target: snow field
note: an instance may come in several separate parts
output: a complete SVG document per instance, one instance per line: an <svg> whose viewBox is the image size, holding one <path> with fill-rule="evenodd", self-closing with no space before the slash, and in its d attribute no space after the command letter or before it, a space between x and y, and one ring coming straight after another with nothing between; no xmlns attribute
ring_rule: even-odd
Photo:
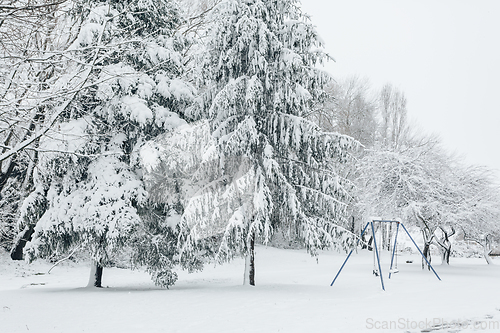
<svg viewBox="0 0 500 333"><path fill-rule="evenodd" d="M88 280L89 265L66 262L53 269L50 275L35 275L40 272L47 272L51 265L40 260L32 265L9 261L6 254L2 254L0 270L0 332L255 332L421 332L430 327L435 332L466 332L473 331L500 332L495 323L500 323L500 266L487 266L483 259L453 258L449 268L436 263L435 268L443 280L439 282L432 272L420 269L420 260L417 255L403 255L398 258L399 273L387 280L389 253L383 253L382 270L387 291L381 291L380 280L372 275L373 259L371 252L359 251L352 256L334 286L329 286L346 255L334 252L322 252L317 259L300 250L285 250L259 246L256 250L256 287L242 286L244 263L243 258L218 267L207 265L203 272L191 274L180 272L178 283L169 290L156 288L144 272L106 267L103 278L104 289L83 288ZM463 327L442 326L438 327L433 325L460 321ZM486 329L481 329L481 325L491 325ZM405 260L414 260L410 265Z"/></svg>

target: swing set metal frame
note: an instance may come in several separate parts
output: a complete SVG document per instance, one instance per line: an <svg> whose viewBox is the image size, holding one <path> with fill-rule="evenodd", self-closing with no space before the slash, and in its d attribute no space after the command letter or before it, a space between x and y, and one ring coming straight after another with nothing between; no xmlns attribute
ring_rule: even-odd
<svg viewBox="0 0 500 333"><path fill-rule="evenodd" d="M396 249L397 240L399 228L400 225L406 233L430 268L431 268L436 277L441 281L441 279L425 256L424 256L422 252L402 222L395 220L372 220L366 224L354 247L351 250L330 285L331 287L334 284L341 272L353 252L357 247L362 237L366 231L369 225L370 226L374 243L374 248L376 256L376 260L378 264L378 270L382 288L385 292L385 289L381 267L380 260L380 256L378 250L375 233L374 223L397 223L396 234L394 244L391 257L391 262L389 272L389 280L393 271L393 266Z"/></svg>

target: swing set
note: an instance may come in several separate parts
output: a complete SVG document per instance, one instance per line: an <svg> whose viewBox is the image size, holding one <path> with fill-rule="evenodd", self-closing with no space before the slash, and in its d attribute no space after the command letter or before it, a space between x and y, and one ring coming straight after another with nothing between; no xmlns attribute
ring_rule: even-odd
<svg viewBox="0 0 500 333"><path fill-rule="evenodd" d="M375 230L374 223L379 223L380 226L385 223L389 223L392 227L392 222L397 224L393 248L391 258L391 262L389 272L389 280L392 274L398 272L397 267L397 258L396 254L397 244L397 239L400 225L401 226L413 243L427 264L432 270L436 277L441 281L441 279L436 272L430 263L424 255L404 225L404 224L399 221L395 220L373 220L367 223L363 229L361 234L357 241L355 246L351 250L348 255L332 282L330 286L334 284L348 260L353 252L357 247L361 239L365 233L368 227L370 226L373 240L374 244L373 248L374 255L374 268L373 273L380 278L382 288L385 292L385 290L380 261L380 255L375 235ZM396 257L396 261L394 261L395 255ZM376 263L379 265L375 265Z"/></svg>

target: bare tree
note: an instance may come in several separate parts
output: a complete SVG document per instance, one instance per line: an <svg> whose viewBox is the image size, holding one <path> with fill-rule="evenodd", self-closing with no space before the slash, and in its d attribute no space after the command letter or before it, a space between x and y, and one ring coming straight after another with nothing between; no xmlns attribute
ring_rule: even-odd
<svg viewBox="0 0 500 333"><path fill-rule="evenodd" d="M183 27L183 34L187 35L188 34L194 35L196 39L202 40L205 36L204 32L210 22L210 14L213 10L222 0L180 0L181 6L182 4L183 15L186 21Z"/></svg>
<svg viewBox="0 0 500 333"><path fill-rule="evenodd" d="M492 263L488 254L491 249L491 244L492 240L500 236L500 226L498 222L500 219L500 187L496 184L494 173L488 168L481 166L468 166L459 164L450 176L448 184L455 191L450 191L450 196L453 196L454 209L450 215L450 219L454 222L455 228L463 234L465 240L473 241L483 247L484 257L488 264ZM444 248L443 255L445 260L449 259L450 251Z"/></svg>
<svg viewBox="0 0 500 333"><path fill-rule="evenodd" d="M376 107L375 99L371 97L370 86L368 80L354 76L343 80L334 82L327 87L326 92L328 95L327 99L323 103L319 103L313 108L313 112L308 116L313 120L325 131L332 131L351 136L367 147L370 147L374 145L377 126L375 117Z"/></svg>
<svg viewBox="0 0 500 333"><path fill-rule="evenodd" d="M0 49L6 54L14 55L17 54L22 54L26 55L30 50L26 46L26 41L31 40L40 39L45 31L47 25L52 21L59 7L69 0L2 0L0 3Z"/></svg>
<svg viewBox="0 0 500 333"><path fill-rule="evenodd" d="M40 137L50 129L52 124L47 127L47 111L54 102L56 95L62 96L60 92L52 93L50 89L51 84L60 72L61 57L57 55L58 45L64 44L64 37L53 38L58 16L62 13L63 5L68 0L18 0L16 1L0 1L0 145L0 205L2 212L0 223L0 241L6 248L14 239L14 223L17 219L19 204L33 185L33 173L38 157L37 148ZM30 235L23 235L22 240L28 239Z"/></svg>
<svg viewBox="0 0 500 333"><path fill-rule="evenodd" d="M500 217L500 191L492 180L490 171L484 168L466 166L459 160L448 154L436 143L412 147L399 151L383 151L377 150L369 151L359 160L357 181L358 187L359 209L366 216L399 216L419 227L424 239L424 254L430 261L430 246L435 243L441 250L443 262L448 264L452 246L450 237L461 230L466 237L486 246L485 240L500 234L500 227L497 222Z"/></svg>
<svg viewBox="0 0 500 333"><path fill-rule="evenodd" d="M410 139L410 129L407 112L407 100L403 92L400 91L390 84L386 84L380 91L378 100L379 108L380 125L379 132L379 141L383 146L393 150L396 150L402 147Z"/></svg>

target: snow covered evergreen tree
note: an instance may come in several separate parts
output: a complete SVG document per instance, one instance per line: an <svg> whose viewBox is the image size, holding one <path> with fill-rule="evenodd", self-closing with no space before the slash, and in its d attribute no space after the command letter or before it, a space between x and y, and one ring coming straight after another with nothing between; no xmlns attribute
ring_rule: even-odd
<svg viewBox="0 0 500 333"><path fill-rule="evenodd" d="M207 32L206 47L201 57L198 72L200 91L197 101L187 112L193 120L201 120L195 126L184 128L151 142L146 150L148 157L156 151L157 159L143 161L149 170L148 177L157 201L166 203L171 209L171 221L180 231L179 245L181 257L189 261L208 256L220 262L242 255L247 258L246 283L254 285L254 245L257 237L266 244L276 230L283 230L292 238L299 238L311 253L323 248L343 244L342 229L336 226L344 224L346 204L349 197L344 179L339 176L339 170L350 158L349 152L358 145L353 139L334 133L324 133L313 123L303 118L308 110L311 100L322 98L323 88L331 78L315 66L329 58L323 51L321 42L314 28L302 13L297 1L224 0L214 8L208 21L212 22Z"/></svg>
<svg viewBox="0 0 500 333"><path fill-rule="evenodd" d="M67 13L58 21L61 31L72 35L71 43L65 47L64 75L54 83L54 89L65 90L73 79L81 83L63 104L55 104L51 113L57 117L55 127L50 129L49 135L40 139L40 157L35 180L36 188L24 202L19 222L20 230L28 225L35 226L35 232L27 250L29 259L67 252L75 248L87 249L95 263L96 276L91 276L90 284L99 286L103 266L126 245L135 242L137 264L149 264L141 250L150 249L155 237L150 228L155 224L142 224L141 214L152 210L142 180L142 173L139 165L138 150L143 143L183 123L179 115L193 97L194 88L183 80L185 69L183 54L188 42L177 32L181 20L178 9L171 0L118 1L76 0L67 3ZM165 261L162 273L154 276L155 282L166 286L176 281L169 262ZM155 218L163 219L164 212L157 208ZM174 256L173 251L161 255Z"/></svg>

